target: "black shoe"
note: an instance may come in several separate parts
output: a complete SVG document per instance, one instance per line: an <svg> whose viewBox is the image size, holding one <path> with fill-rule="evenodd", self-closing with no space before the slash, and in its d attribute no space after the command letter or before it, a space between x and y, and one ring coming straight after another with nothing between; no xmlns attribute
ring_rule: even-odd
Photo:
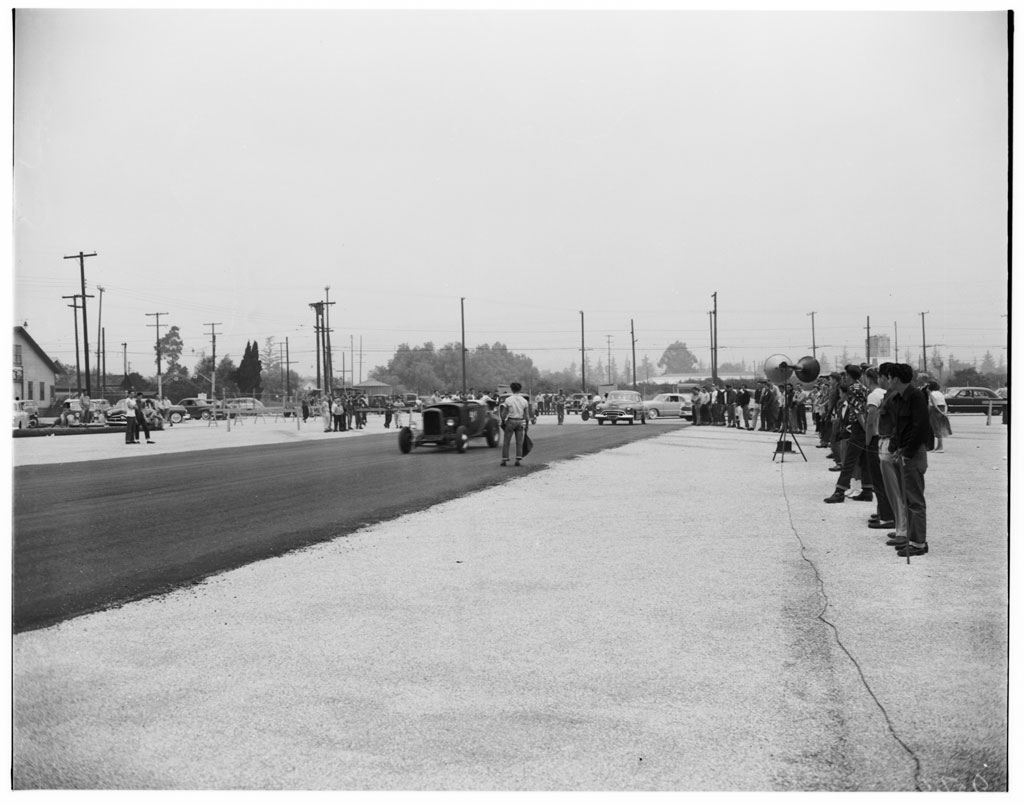
<svg viewBox="0 0 1024 805"><path fill-rule="evenodd" d="M830 452L831 453L826 454L826 459L836 459L836 458L835 454Z"/></svg>
<svg viewBox="0 0 1024 805"><path fill-rule="evenodd" d="M845 494L841 491L838 490L830 496L824 499L824 503L843 503L845 500Z"/></svg>
<svg viewBox="0 0 1024 805"><path fill-rule="evenodd" d="M860 501L870 502L874 499L871 490L862 490L860 493L854 496L851 496L851 500Z"/></svg>
<svg viewBox="0 0 1024 805"><path fill-rule="evenodd" d="M868 527L874 529L891 529L895 527L895 521L875 521L870 523L869 523Z"/></svg>
<svg viewBox="0 0 1024 805"><path fill-rule="evenodd" d="M907 537L897 537L894 532L889 537L885 544L893 547L899 550L909 544Z"/></svg>
<svg viewBox="0 0 1024 805"><path fill-rule="evenodd" d="M156 443L152 440L148 439L146 441L147 444L154 444Z"/></svg>
<svg viewBox="0 0 1024 805"><path fill-rule="evenodd" d="M869 516L869 522L874 522L879 520L880 518L878 514L874 513Z"/></svg>
<svg viewBox="0 0 1024 805"><path fill-rule="evenodd" d="M928 553L928 544L926 543L920 546L916 546L908 542L906 546L897 550L897 555L901 557L916 556L924 555Z"/></svg>
<svg viewBox="0 0 1024 805"><path fill-rule="evenodd" d="M828 470L834 472L840 472L842 468L839 466L832 466L834 467L829 467Z"/></svg>

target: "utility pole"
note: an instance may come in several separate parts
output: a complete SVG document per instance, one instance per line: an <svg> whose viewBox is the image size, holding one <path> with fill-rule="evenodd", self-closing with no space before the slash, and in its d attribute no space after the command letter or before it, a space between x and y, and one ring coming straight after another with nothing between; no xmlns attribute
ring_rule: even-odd
<svg viewBox="0 0 1024 805"><path fill-rule="evenodd" d="M81 394L81 370L79 348L78 325L78 319L77 312L79 308L78 301L81 295L62 296L63 299L71 298L75 301L67 307L74 307L75 333L76 361L77 387L78 393Z"/></svg>
<svg viewBox="0 0 1024 805"><path fill-rule="evenodd" d="M634 390L636 390L637 383L636 376L636 357L635 346L636 342L634 326L634 322L631 318L631 330L632 364L632 378Z"/></svg>
<svg viewBox="0 0 1024 805"><path fill-rule="evenodd" d="M920 312L922 331L922 372L927 372L927 358L926 349L925 326L925 315L931 311Z"/></svg>
<svg viewBox="0 0 1024 805"><path fill-rule="evenodd" d="M608 384L611 385L614 383L612 371L612 355L611 353L612 335L606 335L607 344L608 372Z"/></svg>
<svg viewBox="0 0 1024 805"><path fill-rule="evenodd" d="M87 323L86 298L91 298L91 295L87 295L85 290L86 286L84 268L84 261L86 257L92 257L97 256L96 253L86 254L80 251L77 255L65 256L64 259L79 259L80 265L82 308L83 336L85 361L86 391L91 398L91 387L90 376L88 330ZM77 323L76 325L76 339L77 337Z"/></svg>
<svg viewBox="0 0 1024 805"><path fill-rule="evenodd" d="M126 381L127 379L128 372L127 363L127 354L126 350L127 344L126 342L122 342L123 356L123 374Z"/></svg>
<svg viewBox="0 0 1024 805"><path fill-rule="evenodd" d="M103 382L101 378L101 371L102 363L101 359L102 337L102 306L103 294L105 290L102 286L96 285L99 292L99 315L97 325L97 332L101 334L97 341L97 354L96 358L97 366L97 383L98 393L103 397Z"/></svg>
<svg viewBox="0 0 1024 805"><path fill-rule="evenodd" d="M289 342L288 338L286 335L285 344L285 381L286 395L291 396L290 381L290 367L291 363L290 359Z"/></svg>
<svg viewBox="0 0 1024 805"><path fill-rule="evenodd" d="M356 366L354 354L354 336L350 333L350 360L351 366L350 368L353 374L352 384L353 388L356 384L355 375L355 366Z"/></svg>
<svg viewBox="0 0 1024 805"><path fill-rule="evenodd" d="M866 361L869 365L871 362L871 345L870 341L871 337L870 332L870 316L867 316L866 325Z"/></svg>
<svg viewBox="0 0 1024 805"><path fill-rule="evenodd" d="M717 291L712 293L714 321L713 328L713 353L712 376L713 380L717 385L718 379L718 352L717 329Z"/></svg>
<svg viewBox="0 0 1024 805"><path fill-rule="evenodd" d="M325 286L325 342L324 361L326 384L328 393L333 393L333 355L330 336L331 330L329 322L329 307L335 303L329 301L329 295L330 285Z"/></svg>
<svg viewBox="0 0 1024 805"><path fill-rule="evenodd" d="M708 310L709 322L710 357L712 377L713 381L715 377L715 359L714 350L715 352L714 339L713 312L714 311Z"/></svg>
<svg viewBox="0 0 1024 805"><path fill-rule="evenodd" d="M812 337L812 356L817 360L817 356L816 349L817 349L815 331L815 319L816 311L810 311L807 315L811 317Z"/></svg>
<svg viewBox="0 0 1024 805"><path fill-rule="evenodd" d="M585 395L586 393L586 382L585 371L586 367L584 317L584 312L579 310L581 321L581 372L582 390Z"/></svg>
<svg viewBox="0 0 1024 805"><path fill-rule="evenodd" d="M215 387L216 367L216 333L214 328L217 326L221 326L222 323L204 323L204 326L208 326L211 328L212 350L211 384L211 401L216 399Z"/></svg>
<svg viewBox="0 0 1024 805"><path fill-rule="evenodd" d="M461 387L462 396L464 400L467 392L466 373L466 354L465 331L465 324L464 305L465 299L463 296L460 300L461 324L461 357L462 379L462 389Z"/></svg>
<svg viewBox="0 0 1024 805"><path fill-rule="evenodd" d="M897 323L898 322L894 321L894 348L893 350L894 362L898 362L899 358L898 349L898 328Z"/></svg>
<svg viewBox="0 0 1024 805"><path fill-rule="evenodd" d="M321 383L321 356L320 352L321 334L321 321L323 313L323 302L309 303L309 307L314 308L315 318L314 330L317 354L316 360L317 376L317 389L322 392L325 390Z"/></svg>
<svg viewBox="0 0 1024 805"><path fill-rule="evenodd" d="M158 388L157 392L158 397L162 398L162 377L161 360L160 337L160 322L159 317L162 315L170 315L166 312L159 312L155 313L147 313L146 316L156 316L156 324L146 326L152 326L156 328L156 346L155 344L156 358L157 380Z"/></svg>
<svg viewBox="0 0 1024 805"><path fill-rule="evenodd" d="M100 334L102 346L102 364L103 386L100 393L102 397L106 397L105 390L106 386L105 385L107 375L106 360L105 333L105 328L102 328Z"/></svg>

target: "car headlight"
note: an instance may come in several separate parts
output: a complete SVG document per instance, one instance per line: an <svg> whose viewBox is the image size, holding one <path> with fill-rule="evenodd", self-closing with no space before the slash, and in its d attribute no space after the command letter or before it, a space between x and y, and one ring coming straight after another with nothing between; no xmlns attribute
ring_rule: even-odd
<svg viewBox="0 0 1024 805"><path fill-rule="evenodd" d="M455 420L451 418L450 418L446 420L446 425L449 427L454 427L456 424Z"/></svg>

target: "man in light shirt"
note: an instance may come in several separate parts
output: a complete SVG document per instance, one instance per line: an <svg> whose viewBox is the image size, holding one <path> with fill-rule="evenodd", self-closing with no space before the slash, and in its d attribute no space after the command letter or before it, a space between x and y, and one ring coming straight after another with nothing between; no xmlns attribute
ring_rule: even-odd
<svg viewBox="0 0 1024 805"><path fill-rule="evenodd" d="M510 443L514 434L516 445L515 466L520 466L523 455L523 443L527 432L530 413L530 402L520 393L522 386L517 382L511 382L510 387L512 393L502 402L499 408L504 434L502 450L502 457L500 466L507 466L509 455Z"/></svg>

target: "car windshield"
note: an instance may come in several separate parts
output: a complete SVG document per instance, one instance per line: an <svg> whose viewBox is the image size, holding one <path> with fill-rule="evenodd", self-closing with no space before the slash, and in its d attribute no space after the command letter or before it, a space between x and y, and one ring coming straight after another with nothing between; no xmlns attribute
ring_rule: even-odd
<svg viewBox="0 0 1024 805"><path fill-rule="evenodd" d="M636 399L636 392L628 392L620 391L618 392L609 392L607 399L610 401L628 401Z"/></svg>

